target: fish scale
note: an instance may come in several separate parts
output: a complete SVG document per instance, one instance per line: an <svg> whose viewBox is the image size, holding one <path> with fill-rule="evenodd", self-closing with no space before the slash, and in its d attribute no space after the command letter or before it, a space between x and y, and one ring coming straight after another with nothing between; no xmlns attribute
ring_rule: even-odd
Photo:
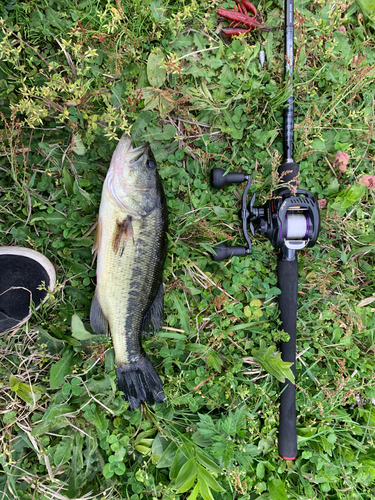
<svg viewBox="0 0 375 500"><path fill-rule="evenodd" d="M109 329L113 340L119 387L124 393L124 398L128 400L131 408L137 408L142 401L155 402L164 400L161 381L142 348L141 335L144 330L148 333L161 327L163 317L162 296L162 270L166 252L167 217L164 193L155 168L147 168L149 157L153 159L151 151L144 146L141 150L141 158L134 162L130 161L135 152L130 145L128 136L123 136L114 154L103 188L95 247L98 256L97 267L97 287L91 309L90 318L93 330L97 333L103 333Z"/></svg>

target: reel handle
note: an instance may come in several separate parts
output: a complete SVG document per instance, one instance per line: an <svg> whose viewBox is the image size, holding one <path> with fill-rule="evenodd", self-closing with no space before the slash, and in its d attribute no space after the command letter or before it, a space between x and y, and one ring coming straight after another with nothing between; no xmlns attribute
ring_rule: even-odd
<svg viewBox="0 0 375 500"><path fill-rule="evenodd" d="M229 258L233 256L240 256L238 257L244 256L249 252L247 248L243 246L231 246L223 243L214 247L215 254L212 255L213 259L218 262Z"/></svg>
<svg viewBox="0 0 375 500"><path fill-rule="evenodd" d="M214 188L220 189L230 184L235 183L241 183L245 181L247 177L245 174L241 173L229 172L224 176L225 170L221 168L215 168L211 170L211 183Z"/></svg>

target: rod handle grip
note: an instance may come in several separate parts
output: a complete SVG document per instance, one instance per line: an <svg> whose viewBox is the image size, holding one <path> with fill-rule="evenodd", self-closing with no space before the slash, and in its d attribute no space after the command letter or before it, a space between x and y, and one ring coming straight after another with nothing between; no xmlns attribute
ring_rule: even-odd
<svg viewBox="0 0 375 500"><path fill-rule="evenodd" d="M283 361L294 363L290 368L295 376L296 348L297 297L298 291L298 264L297 259L289 261L287 260L279 260L277 268L278 274L278 286L281 291L279 299L280 318L282 322L282 329L289 334L290 339L286 342L281 342L281 356ZM280 416L278 446L279 455L286 460L292 460L296 458L297 454L297 447L295 385L288 380L280 384Z"/></svg>
<svg viewBox="0 0 375 500"><path fill-rule="evenodd" d="M223 243L218 245L214 247L215 254L212 254L213 259L216 261L221 261L229 258L233 256L237 256L241 257L246 255L247 251L246 253L247 248L243 246L231 246Z"/></svg>
<svg viewBox="0 0 375 500"><path fill-rule="evenodd" d="M224 177L225 170L221 168L215 168L211 170L211 183L214 188L220 189L230 184L235 183L243 183L246 179L246 175L242 173L228 172Z"/></svg>

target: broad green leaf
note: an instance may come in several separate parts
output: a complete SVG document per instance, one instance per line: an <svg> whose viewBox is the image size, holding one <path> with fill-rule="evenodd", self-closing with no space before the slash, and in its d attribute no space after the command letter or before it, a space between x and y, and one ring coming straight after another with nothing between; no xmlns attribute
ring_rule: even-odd
<svg viewBox="0 0 375 500"><path fill-rule="evenodd" d="M148 142L155 141L169 141L173 139L177 133L177 128L170 124L167 124L164 128L158 127L153 128L149 127L148 134L145 134L144 139L150 141ZM171 147L169 144L169 151ZM154 146L153 151L155 155Z"/></svg>
<svg viewBox="0 0 375 500"><path fill-rule="evenodd" d="M209 470L215 473L220 474L223 472L221 468L201 451L197 448L196 453L197 461L204 467Z"/></svg>
<svg viewBox="0 0 375 500"><path fill-rule="evenodd" d="M9 385L11 390L15 392L20 398L32 407L34 407L36 402L40 399L45 392L43 388L24 383L17 376L11 375L9 379Z"/></svg>
<svg viewBox="0 0 375 500"><path fill-rule="evenodd" d="M160 107L160 95L157 93L153 92L145 101L145 104L144 111L149 111Z"/></svg>
<svg viewBox="0 0 375 500"><path fill-rule="evenodd" d="M216 352L212 349L209 349L207 355L208 353L207 365L210 367L214 368L217 372L221 372L221 367L223 363L221 356Z"/></svg>
<svg viewBox="0 0 375 500"><path fill-rule="evenodd" d="M267 348L265 342L261 339L260 345L260 349L253 349L252 354L257 362L269 373L277 378L281 382L285 382L285 378L286 379L290 380L294 385L295 381L294 375L290 368L294 364L292 363L284 362L281 358L281 353L275 354L276 348L275 346L271 346Z"/></svg>
<svg viewBox="0 0 375 500"><path fill-rule="evenodd" d="M63 224L67 221L66 217L58 212L54 211L56 212L50 213L52 214L45 212L39 212L33 216L30 220L30 224L33 224L38 221L43 221L49 224L55 225L57 226Z"/></svg>
<svg viewBox="0 0 375 500"><path fill-rule="evenodd" d="M173 440L165 450L157 464L157 468L170 468L173 462L175 456L178 449L176 444Z"/></svg>
<svg viewBox="0 0 375 500"><path fill-rule="evenodd" d="M157 464L162 456L168 445L168 443L167 439L163 437L159 432L158 434L153 441L151 450L152 454L151 456L152 462L153 464Z"/></svg>
<svg viewBox="0 0 375 500"><path fill-rule="evenodd" d="M311 148L313 149L320 150L324 150L326 147L325 141L323 139L319 138L315 139L311 142Z"/></svg>
<svg viewBox="0 0 375 500"><path fill-rule="evenodd" d="M102 378L98 379L94 378L90 378L86 383L88 389L89 389L90 393L95 394L101 393L102 394L108 394L110 393L112 388L111 383L111 377L107 374ZM73 379L72 384L75 379Z"/></svg>
<svg viewBox="0 0 375 500"><path fill-rule="evenodd" d="M155 22L162 22L167 20L165 13L166 8L164 6L163 8L162 0L152 0L148 7L148 8L150 12L151 16Z"/></svg>
<svg viewBox="0 0 375 500"><path fill-rule="evenodd" d="M141 432L137 437L135 441L135 444L138 444L150 437L154 437L156 434L158 429L154 428L149 429L149 430ZM153 439L150 440L150 444L152 444L153 440Z"/></svg>
<svg viewBox="0 0 375 500"><path fill-rule="evenodd" d="M187 499L188 500L196 500L198 495L200 492L200 485L198 481L194 488L192 492Z"/></svg>
<svg viewBox="0 0 375 500"><path fill-rule="evenodd" d="M151 448L142 444L140 444L135 446L135 449L144 456L147 456L151 454ZM151 440L150 440L151 442L153 441ZM150 444L151 446L151 443Z"/></svg>
<svg viewBox="0 0 375 500"><path fill-rule="evenodd" d="M218 483L211 473L206 470L205 468L198 464L197 463L197 468L199 480L201 484L205 484L208 488L213 490L217 492L224 491L223 489Z"/></svg>
<svg viewBox="0 0 375 500"><path fill-rule="evenodd" d="M335 177L328 186L328 187L324 189L322 194L331 195L336 194L339 190L340 186L338 181L336 177Z"/></svg>
<svg viewBox="0 0 375 500"><path fill-rule="evenodd" d="M225 332L230 332L237 331L245 329L249 329L257 325L261 324L262 323L258 321L256 322L252 322L235 325L232 326L226 329Z"/></svg>
<svg viewBox="0 0 375 500"><path fill-rule="evenodd" d="M162 64L164 61L164 55L160 48L157 48L156 53L150 53L147 64L147 76L149 81L151 85L155 87L160 88L164 82L166 78L166 68L163 67Z"/></svg>
<svg viewBox="0 0 375 500"><path fill-rule="evenodd" d="M211 448L213 456L219 460L221 464L227 467L231 464L234 458L235 444L231 438L227 438L224 442L215 442Z"/></svg>
<svg viewBox="0 0 375 500"><path fill-rule="evenodd" d="M74 411L74 407L68 404L55 404L51 403L48 407L46 411L43 416L43 420L46 424L47 423L53 422L60 417L73 411Z"/></svg>
<svg viewBox="0 0 375 500"><path fill-rule="evenodd" d="M112 87L112 91L111 102L115 108L120 108L123 102L122 99L124 91L124 84L121 80L120 82L118 82Z"/></svg>
<svg viewBox="0 0 375 500"><path fill-rule="evenodd" d="M229 210L219 206L216 206L212 207L212 208L217 216L221 219L224 217L228 216Z"/></svg>
<svg viewBox="0 0 375 500"><path fill-rule="evenodd" d="M337 211L339 216L342 216L345 212L347 208L356 203L365 195L366 191L366 187L362 184L356 184L345 190L340 192L336 198L334 203L330 205L330 208Z"/></svg>
<svg viewBox="0 0 375 500"><path fill-rule="evenodd" d="M186 340L186 334L177 333L173 332L169 332L161 331L156 336L156 338L167 338L177 340Z"/></svg>
<svg viewBox="0 0 375 500"><path fill-rule="evenodd" d="M85 328L83 323L82 321L77 314L73 314L71 324L72 332L72 336L77 339L80 340L84 340L97 339L97 335L90 334Z"/></svg>
<svg viewBox="0 0 375 500"><path fill-rule="evenodd" d="M50 385L51 389L56 389L65 382L65 376L69 373L71 365L72 360L74 356L73 351L67 350L59 361L55 363L51 366L50 375Z"/></svg>
<svg viewBox="0 0 375 500"><path fill-rule="evenodd" d="M178 449L174 458L172 465L170 469L170 479L176 479L180 471L183 466L189 459L193 458L193 453L192 446L186 443Z"/></svg>
<svg viewBox="0 0 375 500"><path fill-rule="evenodd" d="M126 469L125 464L122 462L117 462L114 470L116 474L121 476L122 475L125 473Z"/></svg>
<svg viewBox="0 0 375 500"><path fill-rule="evenodd" d="M366 10L371 12L371 11L375 10L375 0L357 0L357 1L361 7L363 6Z"/></svg>
<svg viewBox="0 0 375 500"><path fill-rule="evenodd" d="M108 479L112 478L115 473L113 469L112 471L111 464L106 464L103 469L103 474L106 479Z"/></svg>
<svg viewBox="0 0 375 500"><path fill-rule="evenodd" d="M288 497L286 492L285 483L279 479L275 478L268 481L268 487L271 500L288 500Z"/></svg>
<svg viewBox="0 0 375 500"><path fill-rule="evenodd" d="M222 427L225 432L231 436L234 436L239 433L239 431L246 427L246 418L247 410L245 405L244 405L236 409L234 413L230 411L228 417L224 421Z"/></svg>
<svg viewBox="0 0 375 500"><path fill-rule="evenodd" d="M38 344L45 344L48 351L52 354L60 353L62 350L65 344L65 342L52 336L46 331L42 328L36 325L35 329L38 333Z"/></svg>
<svg viewBox="0 0 375 500"><path fill-rule="evenodd" d="M185 347L188 351L195 352L205 352L207 348L206 346L196 343L187 343Z"/></svg>
<svg viewBox="0 0 375 500"><path fill-rule="evenodd" d="M357 3L360 7L364 14L370 18L373 22L375 19L375 0L356 0Z"/></svg>
<svg viewBox="0 0 375 500"><path fill-rule="evenodd" d="M94 240L91 238L74 238L70 240L71 244L77 247L92 247L93 243Z"/></svg>
<svg viewBox="0 0 375 500"><path fill-rule="evenodd" d="M167 97L166 95L162 94L160 94L159 110L161 118L165 119L167 114L171 112L174 108L175 107L175 103L171 97Z"/></svg>
<svg viewBox="0 0 375 500"><path fill-rule="evenodd" d="M203 500L214 500L210 489L206 481L207 476L206 474L203 478L198 471L198 478L199 490Z"/></svg>
<svg viewBox="0 0 375 500"><path fill-rule="evenodd" d="M178 312L178 316L183 330L190 336L190 319L187 310L179 296L178 297L177 293L173 293L172 297L176 308Z"/></svg>
<svg viewBox="0 0 375 500"><path fill-rule="evenodd" d="M63 171L63 181L68 194L68 195L72 195L73 193L73 183L74 181L72 177L68 172L66 168L64 168Z"/></svg>
<svg viewBox="0 0 375 500"><path fill-rule="evenodd" d="M257 465L256 470L256 474L259 479L263 479L265 475L265 466L263 462L259 462Z"/></svg>
<svg viewBox="0 0 375 500"><path fill-rule="evenodd" d="M177 493L183 493L189 490L193 485L195 481L197 475L196 460L192 458L186 462L181 469L176 479L175 488L177 489Z"/></svg>
<svg viewBox="0 0 375 500"><path fill-rule="evenodd" d="M267 40L265 46L265 52L267 64L268 67L271 67L272 60L274 55L274 51L273 46L274 45L273 40L273 34L274 33L270 32L267 37Z"/></svg>
<svg viewBox="0 0 375 500"><path fill-rule="evenodd" d="M85 147L82 139L80 134L76 133L73 136L73 143L74 145L72 149L76 154L81 156L85 154L86 152L86 147Z"/></svg>
<svg viewBox="0 0 375 500"><path fill-rule="evenodd" d="M54 463L56 466L61 465L67 462L71 457L72 448L74 443L74 439L72 438L66 438L61 441L57 447L54 454Z"/></svg>
<svg viewBox="0 0 375 500"><path fill-rule="evenodd" d="M201 435L208 438L212 438L217 434L221 433L221 427L219 428L213 420L211 416L206 414L199 414L200 421L197 425L199 431Z"/></svg>

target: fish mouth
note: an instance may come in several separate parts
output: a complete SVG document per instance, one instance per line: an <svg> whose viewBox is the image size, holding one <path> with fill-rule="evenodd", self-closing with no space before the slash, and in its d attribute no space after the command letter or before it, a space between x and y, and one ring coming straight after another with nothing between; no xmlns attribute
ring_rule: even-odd
<svg viewBox="0 0 375 500"><path fill-rule="evenodd" d="M135 164L149 148L149 143L143 143L136 148L133 147L132 140L128 134L124 134L121 138L118 144L115 152L116 156L121 157L124 161L130 165Z"/></svg>

